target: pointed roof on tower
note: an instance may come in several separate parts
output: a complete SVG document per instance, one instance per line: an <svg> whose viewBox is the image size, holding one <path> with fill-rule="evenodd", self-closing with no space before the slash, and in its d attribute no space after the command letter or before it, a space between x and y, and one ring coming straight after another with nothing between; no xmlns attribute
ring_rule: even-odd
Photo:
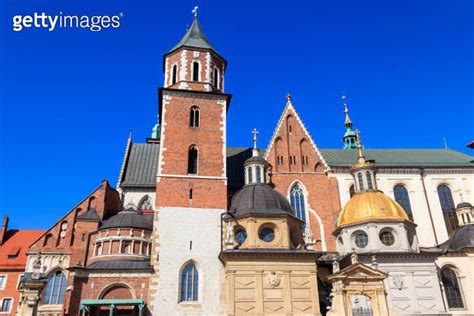
<svg viewBox="0 0 474 316"><path fill-rule="evenodd" d="M207 49L211 50L215 53L220 56L210 43L207 37L203 31L198 19L197 14L194 10L195 14L194 19L192 24L180 41L166 54L169 54L183 47Z"/></svg>

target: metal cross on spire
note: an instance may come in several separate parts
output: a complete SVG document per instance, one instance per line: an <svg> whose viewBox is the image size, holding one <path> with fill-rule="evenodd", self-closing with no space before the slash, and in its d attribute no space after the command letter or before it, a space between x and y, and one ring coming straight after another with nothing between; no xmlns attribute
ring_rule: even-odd
<svg viewBox="0 0 474 316"><path fill-rule="evenodd" d="M197 17L198 15L198 6L195 6L192 11L192 12L194 15L194 17Z"/></svg>
<svg viewBox="0 0 474 316"><path fill-rule="evenodd" d="M257 149L257 134L259 133L255 127L252 132L253 136L253 148L256 149Z"/></svg>
<svg viewBox="0 0 474 316"><path fill-rule="evenodd" d="M288 92L286 96L288 102L291 100L292 96L289 92Z"/></svg>

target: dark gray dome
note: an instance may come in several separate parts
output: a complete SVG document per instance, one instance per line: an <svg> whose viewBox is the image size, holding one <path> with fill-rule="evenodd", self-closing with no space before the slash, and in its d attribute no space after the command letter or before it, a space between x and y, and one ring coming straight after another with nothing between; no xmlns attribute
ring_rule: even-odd
<svg viewBox="0 0 474 316"><path fill-rule="evenodd" d="M121 211L109 218L104 221L100 227L99 230L115 228L134 228L148 230L152 231L153 223L153 214L144 214L136 210L130 208Z"/></svg>
<svg viewBox="0 0 474 316"><path fill-rule="evenodd" d="M229 212L235 217L242 217L252 215L262 215L266 216L271 215L293 215L292 209L287 199L267 184L252 184L250 185L246 185L233 196Z"/></svg>
<svg viewBox="0 0 474 316"><path fill-rule="evenodd" d="M458 210L460 208L470 208L473 206L470 203L466 202L462 202L458 204L457 206Z"/></svg>
<svg viewBox="0 0 474 316"><path fill-rule="evenodd" d="M441 246L449 251L459 251L466 248L474 248L474 224L468 224L470 225L465 225L461 227L452 235L450 239Z"/></svg>

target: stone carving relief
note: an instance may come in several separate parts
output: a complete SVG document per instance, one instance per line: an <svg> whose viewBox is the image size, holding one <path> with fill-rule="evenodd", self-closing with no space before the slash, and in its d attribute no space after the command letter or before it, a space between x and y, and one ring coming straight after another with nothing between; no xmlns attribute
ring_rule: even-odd
<svg viewBox="0 0 474 316"><path fill-rule="evenodd" d="M273 288L277 287L280 283L281 281L279 276L274 272L270 272L267 277L268 284Z"/></svg>

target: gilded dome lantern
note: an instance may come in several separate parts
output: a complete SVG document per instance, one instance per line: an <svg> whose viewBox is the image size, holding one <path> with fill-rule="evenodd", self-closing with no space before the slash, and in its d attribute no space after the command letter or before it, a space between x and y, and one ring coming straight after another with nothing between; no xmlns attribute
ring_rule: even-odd
<svg viewBox="0 0 474 316"><path fill-rule="evenodd" d="M376 163L372 160L367 160L363 153L358 130L356 130L356 139L358 154L357 160L350 168L350 172L354 179L355 195L345 204L340 213L337 222L336 229L333 233L336 237L336 243L338 251L343 254L349 253L355 250L359 252L382 251L412 251L416 248L415 227L402 207L394 200L377 189L376 176Z"/></svg>

